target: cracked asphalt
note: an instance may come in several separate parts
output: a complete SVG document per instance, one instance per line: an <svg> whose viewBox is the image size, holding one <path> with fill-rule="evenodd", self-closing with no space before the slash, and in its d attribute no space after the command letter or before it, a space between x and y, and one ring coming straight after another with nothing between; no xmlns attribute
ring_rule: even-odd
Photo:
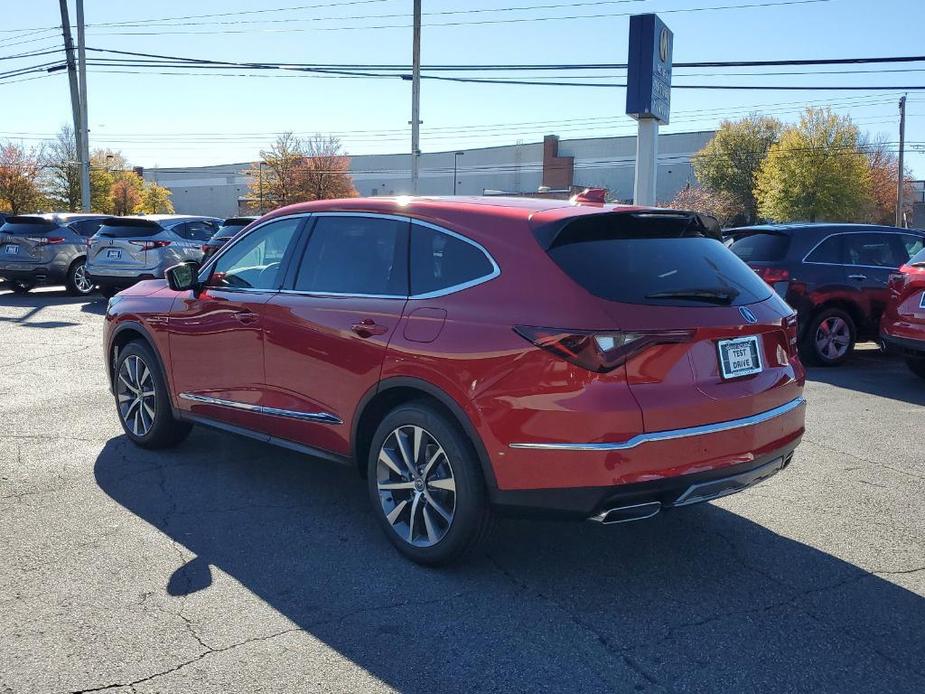
<svg viewBox="0 0 925 694"><path fill-rule="evenodd" d="M790 469L742 494L641 523L607 528L582 524L502 520L485 549L464 566L446 570L425 570L402 560L382 536L369 511L364 486L351 470L199 427L181 447L169 452L141 452L122 437L101 364L101 302L70 299L54 288L19 297L0 290L0 693L438 691L923 692L925 681L925 383L911 376L899 361L865 347L846 368L810 371L807 435Z"/></svg>

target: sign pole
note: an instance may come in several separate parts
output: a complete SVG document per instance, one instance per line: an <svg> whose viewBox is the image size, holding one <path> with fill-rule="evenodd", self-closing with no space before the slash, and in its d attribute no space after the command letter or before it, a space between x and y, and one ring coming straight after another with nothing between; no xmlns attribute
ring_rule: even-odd
<svg viewBox="0 0 925 694"><path fill-rule="evenodd" d="M673 42L673 34L654 13L630 16L630 21L626 113L638 121L634 190L634 204L644 206L656 205L657 194L657 161L659 124L669 124Z"/></svg>

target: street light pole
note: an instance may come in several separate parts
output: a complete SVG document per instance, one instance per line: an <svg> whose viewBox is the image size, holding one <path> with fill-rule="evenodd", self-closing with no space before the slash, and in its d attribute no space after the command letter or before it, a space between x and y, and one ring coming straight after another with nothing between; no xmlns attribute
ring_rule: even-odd
<svg viewBox="0 0 925 694"><path fill-rule="evenodd" d="M453 195L455 196L457 193L457 164L459 156L464 156L466 152L455 152L454 155L453 183Z"/></svg>
<svg viewBox="0 0 925 694"><path fill-rule="evenodd" d="M264 213L264 201L263 178L263 168L264 162L260 161L258 164L259 192L259 214L262 216Z"/></svg>
<svg viewBox="0 0 925 694"><path fill-rule="evenodd" d="M899 227L903 227L904 184L904 161L906 96L904 95L900 98L899 105L900 116L899 135L898 172L897 204L896 208L895 226Z"/></svg>
<svg viewBox="0 0 925 694"><path fill-rule="evenodd" d="M89 212L91 208L90 171L88 112L87 91L87 79L85 45L84 0L76 0L76 12L78 47L79 91L80 106L81 134L78 140L80 148L79 156L81 163L80 176L81 184L82 206L83 211Z"/></svg>

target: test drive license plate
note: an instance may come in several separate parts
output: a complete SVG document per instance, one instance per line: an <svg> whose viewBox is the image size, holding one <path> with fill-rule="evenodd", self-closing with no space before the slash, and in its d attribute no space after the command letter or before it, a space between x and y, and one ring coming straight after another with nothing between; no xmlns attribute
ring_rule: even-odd
<svg viewBox="0 0 925 694"><path fill-rule="evenodd" d="M17 255L19 251L19 245L10 244L10 245L5 246L5 253L8 255Z"/></svg>
<svg viewBox="0 0 925 694"><path fill-rule="evenodd" d="M754 374L762 370L759 335L740 338L718 341L719 360L722 377L727 379Z"/></svg>
<svg viewBox="0 0 925 694"><path fill-rule="evenodd" d="M109 249L107 252L107 258L112 259L120 259L122 254L121 249Z"/></svg>

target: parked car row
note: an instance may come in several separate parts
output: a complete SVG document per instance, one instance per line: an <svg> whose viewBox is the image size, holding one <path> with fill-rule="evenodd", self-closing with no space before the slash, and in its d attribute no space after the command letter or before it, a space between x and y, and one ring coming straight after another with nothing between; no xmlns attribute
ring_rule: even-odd
<svg viewBox="0 0 925 694"><path fill-rule="evenodd" d="M238 217L226 220L210 217L182 215L156 215L113 217L105 215L74 213L49 213L6 217L0 225L0 280L6 280L14 292L24 293L41 284L64 284L68 293L74 295L88 295L98 288L106 297L143 279L163 278L166 267L188 260L200 261L221 244L212 243L216 238L226 239L255 218Z"/></svg>
<svg viewBox="0 0 925 694"><path fill-rule="evenodd" d="M811 224L763 225L733 229L726 232L731 249L797 311L800 353L804 363L831 366L840 364L848 359L857 341L878 341L907 355L910 366L915 373L925 376L925 253L925 231L870 225L816 223Z"/></svg>

